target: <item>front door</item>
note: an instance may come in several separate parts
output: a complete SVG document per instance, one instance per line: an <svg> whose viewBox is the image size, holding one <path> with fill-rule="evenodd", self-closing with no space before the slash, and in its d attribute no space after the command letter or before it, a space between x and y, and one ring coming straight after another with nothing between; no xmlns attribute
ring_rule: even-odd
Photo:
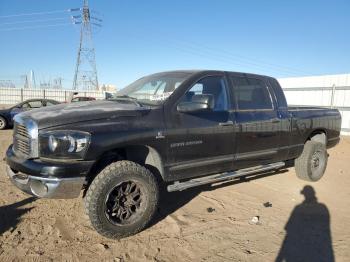
<svg viewBox="0 0 350 262"><path fill-rule="evenodd" d="M176 104L166 117L168 145L168 163L166 167L167 171L173 179L182 179L210 174L213 174L233 169L234 149L233 115L229 111L230 101L225 76L223 75L204 77L192 85L177 103L194 101L202 95L208 95L213 97L214 103L213 108L210 110L187 113L177 111Z"/></svg>

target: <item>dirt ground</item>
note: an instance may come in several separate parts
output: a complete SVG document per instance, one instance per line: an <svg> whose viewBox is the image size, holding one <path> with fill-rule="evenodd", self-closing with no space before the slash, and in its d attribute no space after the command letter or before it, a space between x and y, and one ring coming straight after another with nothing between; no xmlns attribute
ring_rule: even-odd
<svg viewBox="0 0 350 262"><path fill-rule="evenodd" d="M157 218L149 228L137 235L119 241L107 239L100 236L92 229L83 211L82 199L68 200L58 200L36 199L29 196L12 186L5 174L5 163L0 160L0 261L46 261L50 260L65 261L272 261L333 261L350 261L350 139L344 137L336 148L329 150L329 164L324 178L316 183L307 183L296 178L294 169L266 175L257 179L247 179L213 187L203 187L178 193L164 194ZM0 131L0 155L4 156L5 150L11 142L11 130ZM260 217L257 223L251 222L254 216Z"/></svg>

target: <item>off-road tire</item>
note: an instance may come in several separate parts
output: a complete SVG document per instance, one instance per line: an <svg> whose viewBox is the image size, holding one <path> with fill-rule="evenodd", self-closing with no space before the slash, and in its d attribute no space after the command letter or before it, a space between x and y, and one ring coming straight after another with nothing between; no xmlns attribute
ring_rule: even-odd
<svg viewBox="0 0 350 262"><path fill-rule="evenodd" d="M88 215L92 225L99 234L109 238L118 239L136 234L145 228L152 219L157 209L159 194L159 188L155 176L146 168L140 165L130 161L118 161L109 165L98 174L92 182L87 191L85 198L85 210ZM110 216L107 215L107 200L112 191L123 183L129 183L125 181L133 181L143 188L142 194L144 198L142 200L144 205L136 220L129 224L124 225L113 223Z"/></svg>
<svg viewBox="0 0 350 262"><path fill-rule="evenodd" d="M1 116L0 117L0 130L3 130L7 128L7 122L5 118Z"/></svg>
<svg viewBox="0 0 350 262"><path fill-rule="evenodd" d="M324 174L325 170L327 166L328 156L326 149L326 147L323 143L312 141L307 141L304 146L303 152L295 161L295 170L298 177L303 180L314 182L320 180ZM316 160L319 166L314 167Z"/></svg>

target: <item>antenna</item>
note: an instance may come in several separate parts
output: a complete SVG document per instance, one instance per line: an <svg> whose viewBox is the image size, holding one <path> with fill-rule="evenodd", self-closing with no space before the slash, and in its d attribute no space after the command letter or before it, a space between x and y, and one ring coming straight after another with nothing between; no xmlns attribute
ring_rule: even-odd
<svg viewBox="0 0 350 262"><path fill-rule="evenodd" d="M76 11L81 11L81 15L74 15L71 17L74 24L81 24L80 37L80 42L77 57L76 67L73 85L73 90L98 90L98 81L96 65L95 56L95 51L92 39L92 23L90 22L91 18L99 22L100 21L90 15L90 10L88 4L88 0L84 0L83 8L77 9L70 9L71 12ZM102 26L99 23L98 26Z"/></svg>

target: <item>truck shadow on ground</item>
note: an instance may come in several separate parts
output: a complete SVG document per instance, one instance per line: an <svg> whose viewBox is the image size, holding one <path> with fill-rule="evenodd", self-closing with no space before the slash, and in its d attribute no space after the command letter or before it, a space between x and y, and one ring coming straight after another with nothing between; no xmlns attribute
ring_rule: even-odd
<svg viewBox="0 0 350 262"><path fill-rule="evenodd" d="M315 192L312 186L306 185L301 192L305 198L303 202L295 207L288 221L285 226L286 236L275 262L286 261L327 261L331 262L334 261L334 256L332 244L330 225L330 215L328 209L324 203L318 203Z"/></svg>
<svg viewBox="0 0 350 262"><path fill-rule="evenodd" d="M20 222L21 216L30 211L33 207L27 208L20 208L30 203L31 203L37 199L33 197L29 197L21 201L8 205L4 206L0 206L0 236L4 233L9 230L13 231L16 227L19 222Z"/></svg>
<svg viewBox="0 0 350 262"><path fill-rule="evenodd" d="M260 178L281 174L289 171L286 169L281 169L281 170L263 173L247 177L242 177L231 181L218 184L214 185L205 185L192 188L179 192L167 192L166 188L165 186L161 187L160 194L160 203L158 211L148 228L156 224L188 203L202 192L208 191L212 191L220 188L237 184L242 183L246 183L256 179L262 179Z"/></svg>

